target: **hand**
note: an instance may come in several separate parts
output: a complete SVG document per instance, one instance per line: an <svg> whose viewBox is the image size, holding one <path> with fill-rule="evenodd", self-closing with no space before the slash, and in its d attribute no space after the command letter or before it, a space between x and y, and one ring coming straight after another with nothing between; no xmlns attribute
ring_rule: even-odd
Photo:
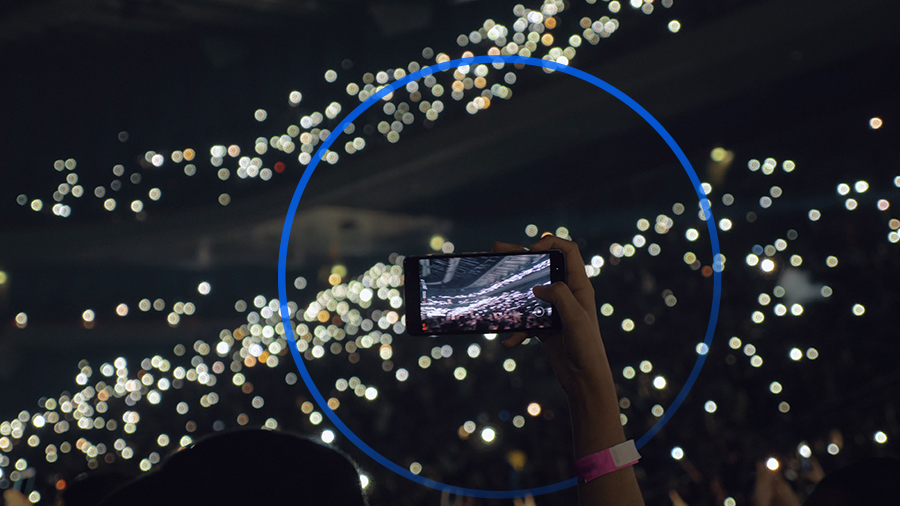
<svg viewBox="0 0 900 506"><path fill-rule="evenodd" d="M536 503L534 499L531 495L527 495L523 498L513 498L513 506L536 506Z"/></svg>
<svg viewBox="0 0 900 506"><path fill-rule="evenodd" d="M602 380L608 373L609 367L598 324L594 290L586 274L584 263L576 243L553 236L547 236L530 245L530 251L563 250L566 258L567 283L558 282L548 286L535 286L533 292L537 298L554 304L559 311L562 323L562 331L550 334L541 334L539 338L563 390L570 396L582 385L590 385ZM502 343L509 348L520 344L528 337L526 333L516 332ZM494 252L523 251L523 246L499 242L493 244Z"/></svg>
<svg viewBox="0 0 900 506"><path fill-rule="evenodd" d="M465 496L457 495L451 504L450 498L450 494L447 490L442 490L441 495L441 506L472 506L474 502L474 498L470 496Z"/></svg>
<svg viewBox="0 0 900 506"><path fill-rule="evenodd" d="M21 491L14 489L8 489L3 493L4 504L7 506L31 506L32 503L28 499Z"/></svg>

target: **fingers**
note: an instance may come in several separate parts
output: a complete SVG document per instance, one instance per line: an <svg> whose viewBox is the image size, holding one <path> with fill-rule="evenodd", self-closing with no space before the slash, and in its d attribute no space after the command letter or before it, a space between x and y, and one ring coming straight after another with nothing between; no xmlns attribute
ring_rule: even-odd
<svg viewBox="0 0 900 506"><path fill-rule="evenodd" d="M562 322L563 328L574 329L578 329L582 328L585 310L580 302L566 283L558 282L548 286L542 285L535 286L532 291L537 298L554 304L558 308Z"/></svg>
<svg viewBox="0 0 900 506"><path fill-rule="evenodd" d="M526 333L520 332L516 332L508 338L502 342L503 346L507 348L511 348L519 345L528 337Z"/></svg>
<svg viewBox="0 0 900 506"><path fill-rule="evenodd" d="M576 243L552 235L548 235L533 243L530 249L532 251L544 251L550 249L557 249L563 251L566 257L567 279L566 283L584 308L595 307L593 287L586 273L583 259Z"/></svg>
<svg viewBox="0 0 900 506"><path fill-rule="evenodd" d="M525 249L523 246L515 244L501 242L499 241L492 243L493 251L498 252L524 251Z"/></svg>

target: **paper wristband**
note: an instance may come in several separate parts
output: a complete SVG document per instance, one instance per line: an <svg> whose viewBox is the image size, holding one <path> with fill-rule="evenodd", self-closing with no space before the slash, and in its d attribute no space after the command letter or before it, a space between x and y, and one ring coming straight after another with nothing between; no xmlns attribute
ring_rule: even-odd
<svg viewBox="0 0 900 506"><path fill-rule="evenodd" d="M633 440L628 441L602 451L587 456L580 459L575 462L575 468L580 481L586 483L598 477L616 470L636 464L640 457Z"/></svg>

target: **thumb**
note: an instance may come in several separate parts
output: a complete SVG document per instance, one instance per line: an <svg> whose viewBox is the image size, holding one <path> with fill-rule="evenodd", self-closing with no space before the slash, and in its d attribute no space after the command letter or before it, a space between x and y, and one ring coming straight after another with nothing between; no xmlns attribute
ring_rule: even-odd
<svg viewBox="0 0 900 506"><path fill-rule="evenodd" d="M536 297L540 299L553 304L558 308L563 325L573 327L577 325L575 320L584 314L584 310L580 305L568 286L563 282L559 281L550 285L538 285L533 288L533 292Z"/></svg>

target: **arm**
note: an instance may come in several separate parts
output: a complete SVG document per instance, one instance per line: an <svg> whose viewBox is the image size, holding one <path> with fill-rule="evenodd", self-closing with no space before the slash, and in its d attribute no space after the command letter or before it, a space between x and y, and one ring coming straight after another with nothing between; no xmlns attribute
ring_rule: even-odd
<svg viewBox="0 0 900 506"><path fill-rule="evenodd" d="M560 333L540 336L540 340L556 375L567 396L573 425L575 460L627 441L619 414L618 400L612 374L599 329L593 288L586 274L583 261L576 244L553 236L546 236L532 245L530 251L557 249L565 252L568 278L566 283L535 287L534 292L536 297L554 304L560 312L563 329ZM598 506L605 505L628 506L644 504L633 467L629 466L601 476L587 483L578 482L579 506ZM525 333L515 333L504 342L505 347L517 346L527 337ZM494 244L495 251L509 251L522 250L521 246L498 242Z"/></svg>

